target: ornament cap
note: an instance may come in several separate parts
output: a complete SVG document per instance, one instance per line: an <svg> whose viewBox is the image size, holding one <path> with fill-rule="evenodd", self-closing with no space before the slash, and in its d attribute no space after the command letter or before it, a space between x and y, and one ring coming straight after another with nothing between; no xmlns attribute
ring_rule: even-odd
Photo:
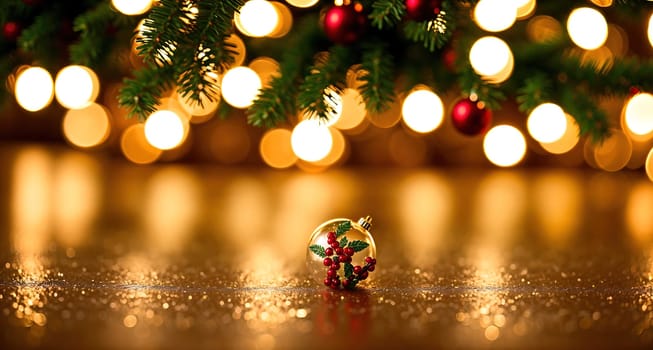
<svg viewBox="0 0 653 350"><path fill-rule="evenodd" d="M361 217L358 222L359 225L364 228L364 229L369 231L371 227L372 217L368 215L368 216L365 217Z"/></svg>

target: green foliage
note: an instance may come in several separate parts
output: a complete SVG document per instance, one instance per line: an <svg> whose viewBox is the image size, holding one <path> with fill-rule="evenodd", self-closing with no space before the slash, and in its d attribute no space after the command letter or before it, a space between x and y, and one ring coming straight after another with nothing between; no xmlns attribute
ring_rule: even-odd
<svg viewBox="0 0 653 350"><path fill-rule="evenodd" d="M150 65L145 68L139 70L134 73L134 78L130 79L125 79L119 95L119 105L128 107L130 112L129 117L137 116L139 120L144 121L146 116L156 111L156 107L160 102L161 97L166 90L171 88L175 80L174 69L170 66L159 67L154 65Z"/></svg>
<svg viewBox="0 0 653 350"><path fill-rule="evenodd" d="M404 30L406 37L410 40L414 42L422 43L425 48L432 52L443 47L448 43L452 36L456 25L455 8L447 1L442 2L442 10L435 19L420 22L410 21L406 23Z"/></svg>
<svg viewBox="0 0 653 350"><path fill-rule="evenodd" d="M359 240L355 240L348 243L350 244L346 247L353 248L355 252L359 252L367 248L369 245L367 242Z"/></svg>
<svg viewBox="0 0 653 350"><path fill-rule="evenodd" d="M391 54L387 50L384 44L380 42L375 42L364 50L360 67L360 73L357 79L363 82L360 88L361 94L365 102L367 110L374 113L379 113L385 111L394 99L394 81L388 77L394 77L394 65Z"/></svg>
<svg viewBox="0 0 653 350"><path fill-rule="evenodd" d="M342 247L346 247L349 242L348 241L347 237L345 235L339 242L339 246Z"/></svg>
<svg viewBox="0 0 653 350"><path fill-rule="evenodd" d="M326 256L325 248L319 245L312 245L308 247L314 254L322 258L325 258Z"/></svg>
<svg viewBox="0 0 653 350"><path fill-rule="evenodd" d="M380 30L394 27L402 20L406 13L406 9L404 0L377 0L372 3L372 10L368 17L371 21L372 26L373 26Z"/></svg>
<svg viewBox="0 0 653 350"><path fill-rule="evenodd" d="M353 275L354 269L353 265L350 263L345 263L344 266L345 278L348 278Z"/></svg>
<svg viewBox="0 0 653 350"><path fill-rule="evenodd" d="M336 237L338 238L346 233L350 230L351 230L352 224L351 226L351 221L346 221L342 223L341 223L337 226L336 233Z"/></svg>

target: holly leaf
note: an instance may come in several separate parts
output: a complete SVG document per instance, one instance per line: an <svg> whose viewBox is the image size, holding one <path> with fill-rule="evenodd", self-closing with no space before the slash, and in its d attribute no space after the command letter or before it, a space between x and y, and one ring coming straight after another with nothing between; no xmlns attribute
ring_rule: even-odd
<svg viewBox="0 0 653 350"><path fill-rule="evenodd" d="M345 277L348 278L351 276L352 276L354 268L352 264L350 263L345 263L344 266Z"/></svg>
<svg viewBox="0 0 653 350"><path fill-rule="evenodd" d="M322 258L325 258L326 256L325 248L322 247L322 246L315 244L317 245L311 245L309 248L314 254Z"/></svg>
<svg viewBox="0 0 653 350"><path fill-rule="evenodd" d="M346 221L338 225L336 232L336 237L339 237L343 235L351 229L351 221Z"/></svg>
<svg viewBox="0 0 653 350"><path fill-rule="evenodd" d="M342 238L339 243L339 246L344 248L345 247L347 246L348 242L348 240L346 236Z"/></svg>
<svg viewBox="0 0 653 350"><path fill-rule="evenodd" d="M367 248L369 245L367 242L358 240L353 241L349 242L348 247L353 248L355 252L358 252L363 250Z"/></svg>

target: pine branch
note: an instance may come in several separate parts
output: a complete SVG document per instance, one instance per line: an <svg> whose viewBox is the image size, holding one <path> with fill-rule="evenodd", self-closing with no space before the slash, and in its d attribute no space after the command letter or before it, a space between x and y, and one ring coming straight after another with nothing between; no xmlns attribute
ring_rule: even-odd
<svg viewBox="0 0 653 350"><path fill-rule="evenodd" d="M139 44L137 48L139 55L143 57L145 62L150 64L171 65L176 49L180 42L188 39L185 34L188 30L187 25L193 19L188 17L188 12L174 0L160 0L158 5L153 7L148 16L143 23L140 37L136 39Z"/></svg>
<svg viewBox="0 0 653 350"><path fill-rule="evenodd" d="M26 4L23 0L2 0L0 3L0 25L10 21L27 17L34 9L34 7Z"/></svg>
<svg viewBox="0 0 653 350"><path fill-rule="evenodd" d="M371 21L372 26L373 26L380 30L393 27L400 23L405 16L406 10L405 4L403 0L378 0L373 2L372 6L372 10L368 17Z"/></svg>
<svg viewBox="0 0 653 350"><path fill-rule="evenodd" d="M564 83L557 87L560 94L559 99L562 108L574 117L579 127L581 136L590 136L594 142L599 142L609 135L609 123L606 114L595 103L592 99L591 95L578 90L568 84Z"/></svg>
<svg viewBox="0 0 653 350"><path fill-rule="evenodd" d="M474 72L471 66L467 64L460 73L459 83L462 91L471 95L474 94L478 97L478 100L484 102L489 109L494 110L499 109L502 101L506 99L505 93L497 86L486 82Z"/></svg>
<svg viewBox="0 0 653 350"><path fill-rule="evenodd" d="M129 108L129 117L137 116L140 121L144 121L150 114L156 111L156 107L160 102L161 97L166 90L171 88L175 80L175 73L173 68L169 66L160 67L152 65L135 72L133 79L125 79L119 93L119 105Z"/></svg>
<svg viewBox="0 0 653 350"><path fill-rule="evenodd" d="M303 110L306 115L310 117L316 117L324 121L328 120L330 114L334 112L332 107L326 101L333 98L330 94L337 93L341 93L345 83L346 68L351 65L350 54L349 50L345 47L341 46L333 46L330 50L328 56L324 58L318 58L316 63L310 68L310 72L300 87L298 96L299 108Z"/></svg>
<svg viewBox="0 0 653 350"><path fill-rule="evenodd" d="M407 38L412 41L417 43L421 42L425 48L432 52L443 47L448 43L452 36L456 25L456 11L452 4L447 1L442 3L442 9L436 18L437 19L420 22L411 21L407 22L404 28L404 32Z"/></svg>
<svg viewBox="0 0 653 350"><path fill-rule="evenodd" d="M547 75L535 73L524 80L524 85L517 90L518 94L516 99L519 104L519 111L526 113L530 113L534 108L543 103L551 100L551 93L553 90L553 84Z"/></svg>
<svg viewBox="0 0 653 350"><path fill-rule="evenodd" d="M79 40L70 46L70 58L71 62L92 67L98 66L109 54L112 47L110 40L106 40L107 33L111 26L118 22L120 18L127 18L127 16L121 16L114 10L113 10L108 2L102 2L94 8L77 17L74 21L73 31L79 32Z"/></svg>
<svg viewBox="0 0 653 350"><path fill-rule="evenodd" d="M380 42L376 42L366 47L362 56L362 61L360 67L362 74L358 76L358 80L364 82L359 89L366 104L367 110L373 113L380 113L388 109L394 98L394 81L388 77L394 77L394 65L392 56L386 49L384 44Z"/></svg>
<svg viewBox="0 0 653 350"><path fill-rule="evenodd" d="M55 42L52 37L52 32L53 28L58 28L59 25L58 14L51 12L36 16L33 23L30 26L23 30L18 40L18 46L23 50L30 53L39 59L50 61L54 59L52 53L55 52L54 47Z"/></svg>

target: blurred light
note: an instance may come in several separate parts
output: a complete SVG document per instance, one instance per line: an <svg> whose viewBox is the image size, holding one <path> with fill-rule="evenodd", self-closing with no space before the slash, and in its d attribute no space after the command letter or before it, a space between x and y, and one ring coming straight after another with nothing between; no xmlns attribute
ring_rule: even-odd
<svg viewBox="0 0 653 350"><path fill-rule="evenodd" d="M234 33L229 36L224 42L234 47L230 48L236 53L233 56L234 62L232 63L232 67L236 67L242 65L246 57L247 50L245 45L243 41L239 36Z"/></svg>
<svg viewBox="0 0 653 350"><path fill-rule="evenodd" d="M32 112L38 111L44 108L50 104L53 98L54 92L54 84L51 76L49 72L43 68L39 67L30 67L21 72L16 79L15 88L15 96L19 105L26 110Z"/></svg>
<svg viewBox="0 0 653 350"><path fill-rule="evenodd" d="M620 170L626 166L632 155L632 145L631 141L622 131L614 129L610 129L610 136L594 146L594 158L597 164L601 169L612 172Z"/></svg>
<svg viewBox="0 0 653 350"><path fill-rule="evenodd" d="M327 120L320 120L320 122L325 124L325 126L331 126L335 124L340 118L342 114L343 108L343 103L342 98L336 91L331 88L324 89L323 99L327 108ZM316 115L303 113L302 119L316 119L319 117Z"/></svg>
<svg viewBox="0 0 653 350"><path fill-rule="evenodd" d="M533 209L537 223L535 227L539 228L549 241L554 245L559 247L566 244L574 233L577 232L582 220L583 198L582 187L577 178L566 173L554 171L556 172L546 172L537 176L532 187Z"/></svg>
<svg viewBox="0 0 653 350"><path fill-rule="evenodd" d="M517 9L512 1L500 0L480 0L476 5L474 12L474 18L477 24L480 28L490 32L498 32L503 31L511 27L515 22L517 13Z"/></svg>
<svg viewBox="0 0 653 350"><path fill-rule="evenodd" d="M206 117L214 114L218 107L220 102L220 94L213 96L211 101L205 94L201 94L201 104L197 101L193 100L189 93L185 98L178 90L176 94L177 101L186 113L190 114L193 117ZM195 118L191 118L191 122L193 122ZM205 120L209 118L200 118Z"/></svg>
<svg viewBox="0 0 653 350"><path fill-rule="evenodd" d="M653 46L653 13L652 13L649 19L648 26L647 34L650 45Z"/></svg>
<svg viewBox="0 0 653 350"><path fill-rule="evenodd" d="M526 18L532 14L534 13L536 6L536 0L514 0L517 7L517 19L522 19Z"/></svg>
<svg viewBox="0 0 653 350"><path fill-rule="evenodd" d="M168 110L161 110L155 112L147 118L144 127L145 136L148 142L153 146L159 149L164 150L172 149L178 146L183 142L185 134L184 120L178 114Z"/></svg>
<svg viewBox="0 0 653 350"><path fill-rule="evenodd" d="M581 65L585 66L587 65L591 66L599 73L603 71L609 70L612 66L614 61L614 56L612 52L607 46L602 46L597 49L593 50L584 50L576 49L583 52L580 56L581 60Z"/></svg>
<svg viewBox="0 0 653 350"><path fill-rule="evenodd" d="M526 142L524 136L519 130L512 126L506 125L500 125L492 128L485 136L483 144L484 152L488 160L497 166L506 167L514 166L522 160L526 153Z"/></svg>
<svg viewBox="0 0 653 350"><path fill-rule="evenodd" d="M60 70L55 80L55 95L58 102L63 106L70 109L81 109L90 105L97 97L99 93L100 87L99 81L97 75L90 68L77 65L71 65Z"/></svg>
<svg viewBox="0 0 653 350"><path fill-rule="evenodd" d="M269 1L263 0L250 0L245 3L235 15L234 22L241 33L253 37L263 37L272 33L279 21L279 14L273 5Z"/></svg>
<svg viewBox="0 0 653 350"><path fill-rule="evenodd" d="M121 149L125 157L132 162L138 164L149 164L154 162L161 156L162 151L150 145L145 136L144 125L140 123L129 126L126 130L125 130L121 138Z"/></svg>
<svg viewBox="0 0 653 350"><path fill-rule="evenodd" d="M306 8L311 7L318 3L320 1L318 0L285 0L291 5L300 8Z"/></svg>
<svg viewBox="0 0 653 350"><path fill-rule="evenodd" d="M264 162L271 167L280 169L289 167L295 164L297 157L293 152L291 145L291 137L292 133L290 130L278 128L270 130L264 134L260 142L259 151Z"/></svg>
<svg viewBox="0 0 653 350"><path fill-rule="evenodd" d="M108 137L110 133L110 117L106 108L96 103L92 103L91 105L83 109L70 110L65 114L62 127L64 135L69 142L76 146L85 148L97 146L105 141Z"/></svg>
<svg viewBox="0 0 653 350"><path fill-rule="evenodd" d="M120 12L125 15L139 15L143 14L149 10L153 4L153 0L112 0L113 6Z"/></svg>
<svg viewBox="0 0 653 350"><path fill-rule="evenodd" d="M483 76L491 77L499 75L510 63L512 55L512 52L509 46L502 40L496 37L491 36L487 36L479 39L472 45L469 56L470 62L475 72L480 75Z"/></svg>
<svg viewBox="0 0 653 350"><path fill-rule="evenodd" d="M291 145L294 152L299 158L306 161L313 162L320 160L327 156L331 150L333 143L332 135L327 126L321 124L317 119L306 119L298 123L292 131L291 140Z"/></svg>
<svg viewBox="0 0 653 350"><path fill-rule="evenodd" d="M653 132L653 95L646 93L638 93L627 101L624 111L624 118L625 124L629 131L636 135L646 135Z"/></svg>
<svg viewBox="0 0 653 350"><path fill-rule="evenodd" d="M507 63L501 71L494 75L490 76L483 76L483 79L489 83L494 84L499 84L504 82L510 78L514 69L514 58L511 51Z"/></svg>
<svg viewBox="0 0 653 350"><path fill-rule="evenodd" d="M653 147L649 152L648 157L647 155L645 166L645 170L650 180L653 181Z"/></svg>
<svg viewBox="0 0 653 350"><path fill-rule="evenodd" d="M628 53L629 49L629 39L628 35L624 29L620 26L613 24L608 24L608 36L604 47L608 48L613 55L617 57L623 57Z"/></svg>
<svg viewBox="0 0 653 350"><path fill-rule="evenodd" d="M549 42L556 39L562 35L562 26L560 22L554 18L549 16L541 15L532 18L528 22L526 30L528 37L533 41L539 43Z"/></svg>
<svg viewBox="0 0 653 350"><path fill-rule="evenodd" d="M431 91L426 89L418 88L410 93L404 100L402 107L402 114L404 122L410 129L420 133L427 133L432 131L439 127L443 121L444 107L442 101L438 95Z"/></svg>
<svg viewBox="0 0 653 350"><path fill-rule="evenodd" d="M341 161L345 154L346 150L347 143L345 138L342 133L338 130L334 128L329 128L333 142L330 152L323 158L319 160L312 163L317 166L329 167Z"/></svg>
<svg viewBox="0 0 653 350"><path fill-rule="evenodd" d="M342 112L340 118L332 125L336 128L343 130L349 130L357 127L364 121L366 114L366 106L364 101L358 90L351 88L345 88L340 96L342 100Z"/></svg>
<svg viewBox="0 0 653 350"><path fill-rule="evenodd" d="M567 29L570 37L573 42L580 47L587 50L593 50L598 48L604 44L607 38L608 32L608 26L605 17L597 10L586 7L574 9L570 14L567 23Z"/></svg>
<svg viewBox="0 0 653 350"><path fill-rule="evenodd" d="M254 70L247 67L236 67L227 71L224 75L222 81L222 95L225 101L234 107L239 108L247 108L251 106L257 97L262 86L261 80Z"/></svg>
<svg viewBox="0 0 653 350"><path fill-rule="evenodd" d="M625 210L625 220L630 233L638 242L645 243L650 242L653 238L653 215L650 214L653 212L653 184L646 181L642 181L633 186L629 192Z"/></svg>
<svg viewBox="0 0 653 350"><path fill-rule="evenodd" d="M402 114L402 105L400 101L402 101L402 96L398 94L395 99L391 102L389 108L379 113L370 112L366 114L367 119L375 126L379 128L390 128L394 126L401 120Z"/></svg>
<svg viewBox="0 0 653 350"><path fill-rule="evenodd" d="M257 73L262 83L263 88L269 87L270 82L274 77L278 77L280 74L279 70L280 68L279 63L275 60L269 57L258 57L250 62L248 66L250 68Z"/></svg>
<svg viewBox="0 0 653 350"><path fill-rule="evenodd" d="M280 38L284 36L289 33L292 28L293 22L293 16L290 10L287 6L280 2L272 1L271 4L274 5L276 11L277 11L279 18L276 26L268 36L272 38Z"/></svg>
<svg viewBox="0 0 653 350"><path fill-rule="evenodd" d="M600 7L608 7L612 6L613 2L613 0L591 0L592 3Z"/></svg>
<svg viewBox="0 0 653 350"><path fill-rule="evenodd" d="M565 134L567 127L567 120L564 112L560 106L552 103L543 103L536 107L529 115L527 123L527 127L530 134L535 140L545 143L552 143L560 139Z"/></svg>
<svg viewBox="0 0 653 350"><path fill-rule="evenodd" d="M580 130L574 118L568 114L565 113L566 124L565 133L558 139L550 143L540 142L540 144L544 149L550 153L555 154L563 154L568 152L576 146L580 139L579 136Z"/></svg>

